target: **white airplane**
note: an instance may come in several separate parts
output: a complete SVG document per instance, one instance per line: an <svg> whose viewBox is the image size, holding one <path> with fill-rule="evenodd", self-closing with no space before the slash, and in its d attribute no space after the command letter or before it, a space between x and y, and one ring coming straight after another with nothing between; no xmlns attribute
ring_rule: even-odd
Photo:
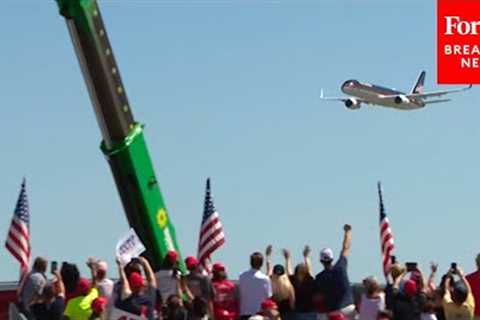
<svg viewBox="0 0 480 320"><path fill-rule="evenodd" d="M334 100L344 102L345 106L350 109L359 109L362 103L367 104L394 108L402 110L410 110L422 108L426 106L426 104L446 102L452 99L444 99L426 100L430 98L439 97L451 93L465 91L471 88L472 84L466 87L448 90L438 91L424 92L424 84L426 72L422 71L419 75L413 88L409 94L392 89L376 85L355 80L348 80L343 83L341 87L341 91L350 96L347 97L325 97L322 88L320 98L323 100Z"/></svg>

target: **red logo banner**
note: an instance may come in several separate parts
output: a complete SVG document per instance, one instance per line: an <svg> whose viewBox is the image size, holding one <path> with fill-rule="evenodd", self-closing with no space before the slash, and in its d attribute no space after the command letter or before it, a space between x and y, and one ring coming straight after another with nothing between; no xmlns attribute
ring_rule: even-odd
<svg viewBox="0 0 480 320"><path fill-rule="evenodd" d="M437 0L437 82L440 84L480 84L480 0Z"/></svg>

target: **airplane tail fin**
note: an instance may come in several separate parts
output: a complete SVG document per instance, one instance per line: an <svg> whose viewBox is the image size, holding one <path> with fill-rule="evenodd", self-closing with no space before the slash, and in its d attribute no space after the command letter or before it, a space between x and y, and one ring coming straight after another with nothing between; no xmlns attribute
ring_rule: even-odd
<svg viewBox="0 0 480 320"><path fill-rule="evenodd" d="M424 71L422 71L419 75L413 88L411 92L413 94L419 94L423 93L425 77L426 76L426 72Z"/></svg>

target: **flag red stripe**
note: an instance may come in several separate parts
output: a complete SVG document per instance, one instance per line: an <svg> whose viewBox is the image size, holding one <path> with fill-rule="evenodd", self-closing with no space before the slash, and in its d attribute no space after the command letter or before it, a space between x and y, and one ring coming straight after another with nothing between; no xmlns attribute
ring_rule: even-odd
<svg viewBox="0 0 480 320"><path fill-rule="evenodd" d="M25 247L29 245L25 243L25 238L23 242L22 239L18 239L16 235L14 234L12 230L10 230L7 241L9 240L15 244L19 251L24 252L28 257L29 251L30 251L28 247Z"/></svg>
<svg viewBox="0 0 480 320"><path fill-rule="evenodd" d="M383 263L384 273L387 274L389 269L391 265L391 254L392 254L394 249L393 247L389 247L389 248L385 255L384 256Z"/></svg>
<svg viewBox="0 0 480 320"><path fill-rule="evenodd" d="M388 234L383 238L382 239L382 251L385 252L385 248L389 245L392 244L392 245L394 244L390 241L393 241L393 236L392 234Z"/></svg>
<svg viewBox="0 0 480 320"><path fill-rule="evenodd" d="M28 265L28 261L30 257L30 251L29 238L28 234L26 235L21 231L25 230L13 219L8 233L7 240L7 245L10 242L9 248L17 253L14 257L23 265L26 264ZM20 259L17 257L20 255L24 255L26 257ZM17 248L13 248L14 245Z"/></svg>
<svg viewBox="0 0 480 320"><path fill-rule="evenodd" d="M208 274L210 271L209 262L211 254L220 247L225 241L225 237L222 224L219 217L218 213L215 209L211 195L210 188L210 179L207 179L207 182L205 198L205 203L202 222L199 230L198 247L197 257L198 257L200 267L203 268Z"/></svg>
<svg viewBox="0 0 480 320"><path fill-rule="evenodd" d="M202 238L205 234L207 232L220 221L218 215L213 216L212 214L212 217L211 217L202 224L200 235L200 238Z"/></svg>
<svg viewBox="0 0 480 320"><path fill-rule="evenodd" d="M21 254L25 255L25 257L29 258L30 254L30 252L29 248L25 250L15 237L11 237L10 234L9 235L7 238L6 244L10 244L11 247L16 251Z"/></svg>
<svg viewBox="0 0 480 320"><path fill-rule="evenodd" d="M28 250L29 246L29 235L23 232L24 228L21 227L23 226L19 226L16 222L12 220L12 223L10 227L8 237L13 236L19 241L26 250Z"/></svg>
<svg viewBox="0 0 480 320"><path fill-rule="evenodd" d="M5 245L7 249L15 258L21 264L21 268L23 269L28 268L28 262L26 257L22 257L15 248L13 248L8 241Z"/></svg>
<svg viewBox="0 0 480 320"><path fill-rule="evenodd" d="M212 253L217 250L220 246L222 246L225 242L224 238L223 238L217 242L206 252L200 257L200 261L207 261L210 257L211 253Z"/></svg>
<svg viewBox="0 0 480 320"><path fill-rule="evenodd" d="M382 265L384 274L387 275L388 272L391 265L391 259L394 249L394 240L390 225L387 218L382 220L380 226L380 230L382 261Z"/></svg>
<svg viewBox="0 0 480 320"><path fill-rule="evenodd" d="M203 256L209 255L211 254L207 254L204 252L212 252L216 250L211 250L211 248L215 246L218 242L224 241L224 234L222 229L217 231L215 236L207 242L202 245L201 250L199 250L199 254L200 260L201 261Z"/></svg>
<svg viewBox="0 0 480 320"><path fill-rule="evenodd" d="M29 222L29 210L28 201L26 193L25 178L22 183L20 192L7 234L7 238L5 242L5 247L20 264L22 272L25 272L28 268L30 262L31 252Z"/></svg>
<svg viewBox="0 0 480 320"><path fill-rule="evenodd" d="M203 248L207 243L213 239L221 232L223 232L223 227L222 229L221 223L218 227L217 225L216 227L209 230L208 235L206 232L207 237L201 238L200 241L200 248Z"/></svg>
<svg viewBox="0 0 480 320"><path fill-rule="evenodd" d="M382 219L381 226L381 233L384 233L390 226L388 220L389 219L384 219L383 221Z"/></svg>
<svg viewBox="0 0 480 320"><path fill-rule="evenodd" d="M15 247L15 244L13 244L8 241L5 245L8 250L9 251L13 254L18 261L23 265L25 263L26 259L22 251L18 250L19 249Z"/></svg>
<svg viewBox="0 0 480 320"><path fill-rule="evenodd" d="M18 220L15 216L11 221L11 225L10 229L15 228L19 232L27 239L29 239L29 232L27 227L23 222L19 221Z"/></svg>

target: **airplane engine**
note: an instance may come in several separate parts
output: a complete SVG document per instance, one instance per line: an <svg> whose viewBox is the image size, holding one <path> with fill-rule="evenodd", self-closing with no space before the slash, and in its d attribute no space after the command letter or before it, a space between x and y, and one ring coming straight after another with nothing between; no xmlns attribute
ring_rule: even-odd
<svg viewBox="0 0 480 320"><path fill-rule="evenodd" d="M394 100L396 104L405 104L410 103L409 97L408 99L405 95L398 95L400 96L396 96Z"/></svg>
<svg viewBox="0 0 480 320"><path fill-rule="evenodd" d="M350 109L359 109L361 107L361 103L357 100L353 98L348 98L350 99L345 100L345 106Z"/></svg>

